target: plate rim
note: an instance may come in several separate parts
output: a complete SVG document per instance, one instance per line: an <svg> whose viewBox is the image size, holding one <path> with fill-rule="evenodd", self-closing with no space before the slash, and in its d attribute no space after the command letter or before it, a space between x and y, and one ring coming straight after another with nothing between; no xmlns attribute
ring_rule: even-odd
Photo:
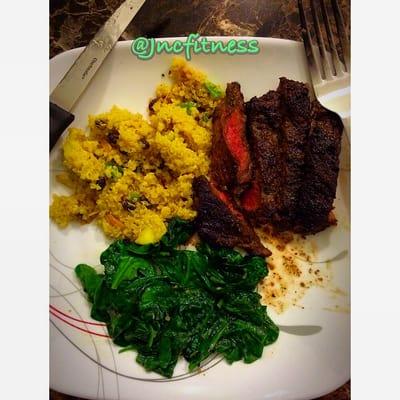
<svg viewBox="0 0 400 400"><path fill-rule="evenodd" d="M232 39L256 40L262 45L275 44L279 44L283 46L303 47L303 42L287 39L267 37L239 36L200 36L212 40L219 40L226 42ZM80 53L86 46L82 46L64 51L50 58L49 81L51 78L51 70L53 63L62 61L63 58L73 56ZM351 378L351 374L342 382L337 384L336 383L329 386L325 391L313 392L312 397L308 395L303 395L295 397L298 400L304 400L322 396L329 393L343 385ZM134 39L130 40L121 40L116 43L111 53L117 48L123 48L131 45ZM178 37L171 37L153 38L157 41L163 41L184 40L188 36L180 36ZM351 271L351 259L350 259L349 267ZM50 381L50 388L54 388ZM348 297L351 298L351 290ZM351 352L348 357L351 358ZM285 399L290 397L281 397ZM50 298L49 303L50 305Z"/></svg>

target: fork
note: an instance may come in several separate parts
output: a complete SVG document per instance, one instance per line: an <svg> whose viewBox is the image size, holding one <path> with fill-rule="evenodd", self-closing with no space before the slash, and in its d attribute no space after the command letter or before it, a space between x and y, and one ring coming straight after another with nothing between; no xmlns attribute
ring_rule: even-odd
<svg viewBox="0 0 400 400"><path fill-rule="evenodd" d="M310 0L311 4L311 24L307 21L303 0L298 0L298 5L304 46L312 82L316 98L324 107L336 113L341 117L349 142L350 140L350 47L344 24L343 19L337 0L331 0L331 4L343 56L343 63L339 57L333 34L332 28L329 19L325 0L319 0L320 10L319 14L316 5L316 0ZM322 26L325 28L327 43L324 39L322 30ZM316 43L312 41L312 28L315 33Z"/></svg>

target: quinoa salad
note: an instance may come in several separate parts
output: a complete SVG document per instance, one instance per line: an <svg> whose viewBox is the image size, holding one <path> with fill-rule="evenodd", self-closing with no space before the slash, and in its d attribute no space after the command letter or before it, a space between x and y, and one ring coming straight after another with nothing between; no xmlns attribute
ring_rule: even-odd
<svg viewBox="0 0 400 400"><path fill-rule="evenodd" d="M69 130L62 147L65 170L56 179L70 189L71 195L64 196L55 194L50 208L50 217L61 229L72 222L85 223L95 222L111 238L126 238L140 244L155 243L166 233L166 222L175 216L190 221L197 215L193 207L192 182L195 177L208 174L210 158L212 115L224 94L220 87L208 81L206 75L190 67L183 58L175 58L168 73L169 83L161 83L156 89L155 97L149 101L149 118L114 105L108 112L88 117L88 131L74 127Z"/></svg>

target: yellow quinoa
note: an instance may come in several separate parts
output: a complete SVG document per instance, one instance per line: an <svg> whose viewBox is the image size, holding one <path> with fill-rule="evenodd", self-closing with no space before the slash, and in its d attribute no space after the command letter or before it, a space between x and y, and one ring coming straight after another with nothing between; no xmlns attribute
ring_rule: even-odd
<svg viewBox="0 0 400 400"><path fill-rule="evenodd" d="M149 102L149 119L116 106L109 111L98 115L90 115L88 119L88 131L71 127L63 145L64 164L67 170L57 176L58 181L71 189L72 194L68 196L54 195L50 210L51 219L62 228L73 221L88 223L95 220L107 235L113 238L125 238L141 243L156 242L166 232L166 221L173 217L193 219L197 213L193 210L192 187L193 178L208 172L211 141L212 115L223 93L219 96L209 90L207 77L187 64L184 59L175 58L168 73L172 83L161 83L156 90L156 97Z"/></svg>

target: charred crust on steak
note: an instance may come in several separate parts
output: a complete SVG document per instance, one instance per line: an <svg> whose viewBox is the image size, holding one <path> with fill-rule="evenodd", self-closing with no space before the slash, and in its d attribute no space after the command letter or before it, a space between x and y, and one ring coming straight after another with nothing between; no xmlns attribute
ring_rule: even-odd
<svg viewBox="0 0 400 400"><path fill-rule="evenodd" d="M237 247L242 248L252 254L267 257L272 253L263 246L257 235L243 214L239 211L230 197L224 192L218 189L215 184L211 183L203 176L194 179L193 183L194 197L194 203L197 211L196 226L200 238L211 243L226 247Z"/></svg>
<svg viewBox="0 0 400 400"><path fill-rule="evenodd" d="M311 127L307 143L306 154L306 162L305 173L299 200L296 225L293 231L303 234L313 234L323 230L329 226L337 223L332 213L339 171L339 160L343 127L342 121L338 115L326 109L319 102L315 101L312 104L312 118Z"/></svg>

